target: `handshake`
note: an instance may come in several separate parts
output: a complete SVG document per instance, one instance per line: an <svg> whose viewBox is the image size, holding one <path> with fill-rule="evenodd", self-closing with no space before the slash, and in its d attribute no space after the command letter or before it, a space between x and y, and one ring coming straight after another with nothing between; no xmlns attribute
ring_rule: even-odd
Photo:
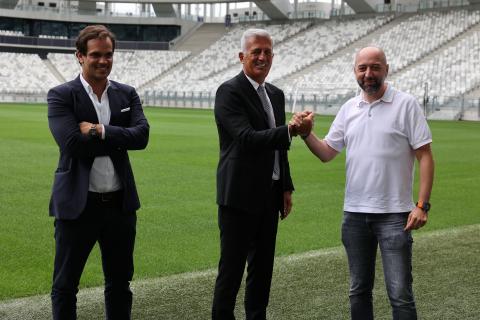
<svg viewBox="0 0 480 320"><path fill-rule="evenodd" d="M298 112L294 113L291 119L288 124L289 131L291 136L295 136L300 135L305 140L310 134L314 124L314 113L311 111L304 111L302 112Z"/></svg>

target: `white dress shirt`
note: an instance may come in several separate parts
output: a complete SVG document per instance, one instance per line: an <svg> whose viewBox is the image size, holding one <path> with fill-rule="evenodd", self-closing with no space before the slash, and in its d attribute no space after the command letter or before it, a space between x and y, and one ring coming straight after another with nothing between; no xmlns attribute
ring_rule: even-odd
<svg viewBox="0 0 480 320"><path fill-rule="evenodd" d="M115 171L113 163L109 156L100 156L95 158L90 172L89 181L89 191L101 193L111 192L119 190L122 188L119 176ZM104 125L108 125L110 121L111 111L110 112L109 101L107 91L111 83L107 79L107 85L101 97L101 101L93 91L92 87L88 83L80 73L80 79L86 91L92 102L96 112L99 122L102 127L102 134L101 139L105 140L105 129Z"/></svg>

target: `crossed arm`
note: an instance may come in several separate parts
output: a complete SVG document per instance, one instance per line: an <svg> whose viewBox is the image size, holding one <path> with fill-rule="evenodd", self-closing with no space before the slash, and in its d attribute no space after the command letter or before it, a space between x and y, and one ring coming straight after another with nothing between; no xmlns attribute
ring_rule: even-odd
<svg viewBox="0 0 480 320"><path fill-rule="evenodd" d="M113 151L124 150L144 149L148 142L149 130L149 126L142 109L138 95L133 91L130 96L131 113L130 122L125 127L112 125L105 125L105 140L99 139L93 139L87 134L93 123L86 121L79 121L75 112L74 99L72 99L72 92L66 90L62 91L57 88L48 91L48 119L50 129L61 151L74 157L93 157L106 155ZM102 135L102 126L97 126L97 134Z"/></svg>

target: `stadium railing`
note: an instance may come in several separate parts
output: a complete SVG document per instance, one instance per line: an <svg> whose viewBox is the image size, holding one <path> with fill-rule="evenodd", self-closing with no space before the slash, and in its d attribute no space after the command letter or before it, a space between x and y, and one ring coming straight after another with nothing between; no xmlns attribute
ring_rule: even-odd
<svg viewBox="0 0 480 320"><path fill-rule="evenodd" d="M474 98L462 95L460 96L439 96L417 97L418 102L422 107L427 118L431 119L454 120L468 119L469 120L480 120L480 97ZM344 103L357 94L356 90L348 88L322 93L316 93L311 90L296 92L285 92L285 108L287 112L294 112L306 110L311 110L318 114L325 115L335 115ZM157 107L184 108L213 109L215 97L215 93L207 91L188 92L172 91L145 91L141 95L143 105Z"/></svg>

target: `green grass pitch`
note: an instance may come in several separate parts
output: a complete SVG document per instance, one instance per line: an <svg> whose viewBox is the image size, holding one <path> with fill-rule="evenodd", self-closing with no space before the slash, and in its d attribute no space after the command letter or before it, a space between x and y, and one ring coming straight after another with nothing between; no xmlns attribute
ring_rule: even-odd
<svg viewBox="0 0 480 320"><path fill-rule="evenodd" d="M478 266L478 256L480 252L480 224L425 232L415 236L414 264L414 288L420 320L477 320L480 306L478 290L480 279L475 271ZM270 302L266 318L276 320L341 320L349 318L348 301L348 277L346 257L342 247L335 247L277 258L274 270ZM205 271L133 281L132 288L134 294L133 319L150 320L210 320L210 309L216 270L210 269ZM50 297L46 294L30 297L0 302L0 320L42 320L50 318ZM82 289L78 296L78 320L100 320L105 319L103 304L103 287ZM377 267L374 295L374 309L377 320L391 319L390 308L384 287L380 262ZM242 287L237 300L236 315L238 319L245 319L242 303L243 291Z"/></svg>
<svg viewBox="0 0 480 320"><path fill-rule="evenodd" d="M138 212L137 240L135 251L135 279L140 280L215 268L219 250L215 190L215 175L218 156L218 141L212 110L146 108L146 114L151 126L149 145L145 151L130 152L131 159L143 207ZM54 249L53 230L53 219L48 216L48 203L51 185L58 158L58 150L48 129L45 105L4 105L0 107L0 300L45 293L50 291ZM344 153L325 165L311 155L300 139L294 139L289 155L291 169L295 187L293 212L289 218L280 223L277 245L277 256L340 246L339 228L341 220L344 180ZM476 199L480 185L480 123L468 122L430 121L434 141L432 145L436 166L430 221L418 234L436 230L480 223L480 205ZM98 248L92 252L81 281L81 287L99 286L103 282ZM321 136L325 135L333 118L317 115L315 131Z"/></svg>

